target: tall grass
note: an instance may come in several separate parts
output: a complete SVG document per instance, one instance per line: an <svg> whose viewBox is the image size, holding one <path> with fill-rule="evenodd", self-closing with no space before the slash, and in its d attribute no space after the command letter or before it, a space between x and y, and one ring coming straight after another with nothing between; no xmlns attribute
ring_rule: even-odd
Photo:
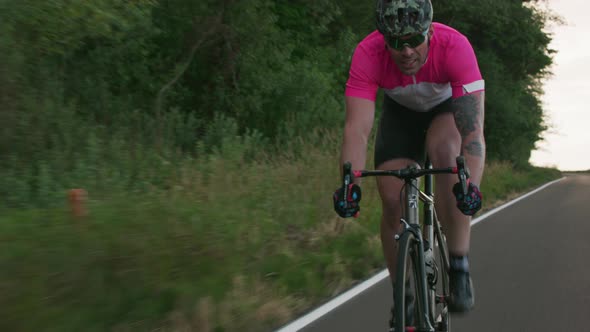
<svg viewBox="0 0 590 332"><path fill-rule="evenodd" d="M37 134L48 139L53 148L29 148L39 159L15 154L7 160L14 165L2 169L2 193L9 203L0 210L0 311L0 331L264 331L280 325L383 268L379 237L379 201L374 181L364 181L362 211L360 219L342 220L332 210L331 194L339 183L337 160L340 136L330 132L312 133L287 152L265 152L263 140L255 133L239 135L231 119L218 118L212 126L228 135L210 135L188 152L173 148L178 137L187 137L181 126L180 114L171 113L160 150L149 147L154 141L129 138L152 129L149 119L133 118L138 132L121 129L107 132L104 128L90 126L61 109L61 120L46 124ZM520 192L560 175L557 171L534 168L518 171L507 164L488 164L482 187L487 203ZM89 192L88 216L81 220L70 217L65 203L66 189L80 186Z"/></svg>
<svg viewBox="0 0 590 332"><path fill-rule="evenodd" d="M517 195L519 195L535 187L555 179L561 177L561 172L556 169L534 167L516 168L509 162L494 162L487 165L485 171L481 186L482 193L485 195L484 200L484 210L490 209Z"/></svg>
<svg viewBox="0 0 590 332"><path fill-rule="evenodd" d="M381 265L375 225L341 221L332 213L330 193L338 184L338 170L336 166L337 140L333 134L318 133L311 143L300 143L297 154L263 154L256 135L240 136L231 132L231 120L221 120L229 131L216 145L194 146L198 153L191 157L168 151L160 154L143 146L91 128L80 134L82 149L67 149L64 142L60 152L47 152L47 159L8 177L5 181L14 181L26 190L11 201L21 209L4 208L0 220L0 260L3 273L0 279L0 307L7 319L0 321L0 330L89 331L142 331L151 329L174 330L186 328L198 331L260 330L284 322L308 307L344 289ZM69 219L65 203L66 188L83 187L89 191L89 216L84 220ZM11 195L19 192L13 185L4 194ZM35 200L37 207L26 207L27 200ZM67 163L68 155L76 155L73 163ZM36 319L26 319L36 312Z"/></svg>

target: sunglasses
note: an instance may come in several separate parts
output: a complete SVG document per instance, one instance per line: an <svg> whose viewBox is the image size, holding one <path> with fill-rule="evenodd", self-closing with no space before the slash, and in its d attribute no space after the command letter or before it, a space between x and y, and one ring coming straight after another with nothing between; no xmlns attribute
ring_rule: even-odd
<svg viewBox="0 0 590 332"><path fill-rule="evenodd" d="M403 50L403 48L407 46L411 48L414 48L420 45L425 41L428 34L428 29L424 33L418 34L408 37L407 36L401 37L386 37L386 41L389 47L395 50L399 51Z"/></svg>

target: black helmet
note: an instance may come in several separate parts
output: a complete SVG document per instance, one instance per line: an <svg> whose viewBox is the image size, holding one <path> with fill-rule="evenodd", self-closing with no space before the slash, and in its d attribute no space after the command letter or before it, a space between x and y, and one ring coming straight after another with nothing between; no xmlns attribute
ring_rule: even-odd
<svg viewBox="0 0 590 332"><path fill-rule="evenodd" d="M382 33L386 40L416 33L424 34L429 28L432 22L433 12L432 5L430 0L377 0L376 16L376 23L378 31Z"/></svg>

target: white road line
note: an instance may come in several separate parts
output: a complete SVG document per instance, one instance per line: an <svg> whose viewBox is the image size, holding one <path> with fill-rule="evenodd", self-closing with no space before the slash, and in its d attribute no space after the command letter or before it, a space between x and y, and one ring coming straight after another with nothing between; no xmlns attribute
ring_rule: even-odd
<svg viewBox="0 0 590 332"><path fill-rule="evenodd" d="M386 268L369 279L336 297L323 305L283 327L274 332L296 332L315 321L346 302L388 277L388 273ZM490 216L543 189L566 178L564 177L548 183L518 198L487 212L479 217L471 221L471 226L475 225Z"/></svg>
<svg viewBox="0 0 590 332"><path fill-rule="evenodd" d="M331 311L354 297L388 277L388 273L387 270L383 270L369 279L365 281L346 292L329 301L329 302L323 305L304 316L292 322L288 325L275 332L293 332L298 331Z"/></svg>

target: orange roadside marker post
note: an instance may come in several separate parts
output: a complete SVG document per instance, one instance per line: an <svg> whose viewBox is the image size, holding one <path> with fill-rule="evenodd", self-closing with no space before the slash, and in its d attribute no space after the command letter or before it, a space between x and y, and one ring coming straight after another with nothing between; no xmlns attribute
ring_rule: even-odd
<svg viewBox="0 0 590 332"><path fill-rule="evenodd" d="M86 202L87 200L87 192L83 189L72 189L68 191L68 198L70 209L71 215L76 218L82 218L87 216Z"/></svg>

